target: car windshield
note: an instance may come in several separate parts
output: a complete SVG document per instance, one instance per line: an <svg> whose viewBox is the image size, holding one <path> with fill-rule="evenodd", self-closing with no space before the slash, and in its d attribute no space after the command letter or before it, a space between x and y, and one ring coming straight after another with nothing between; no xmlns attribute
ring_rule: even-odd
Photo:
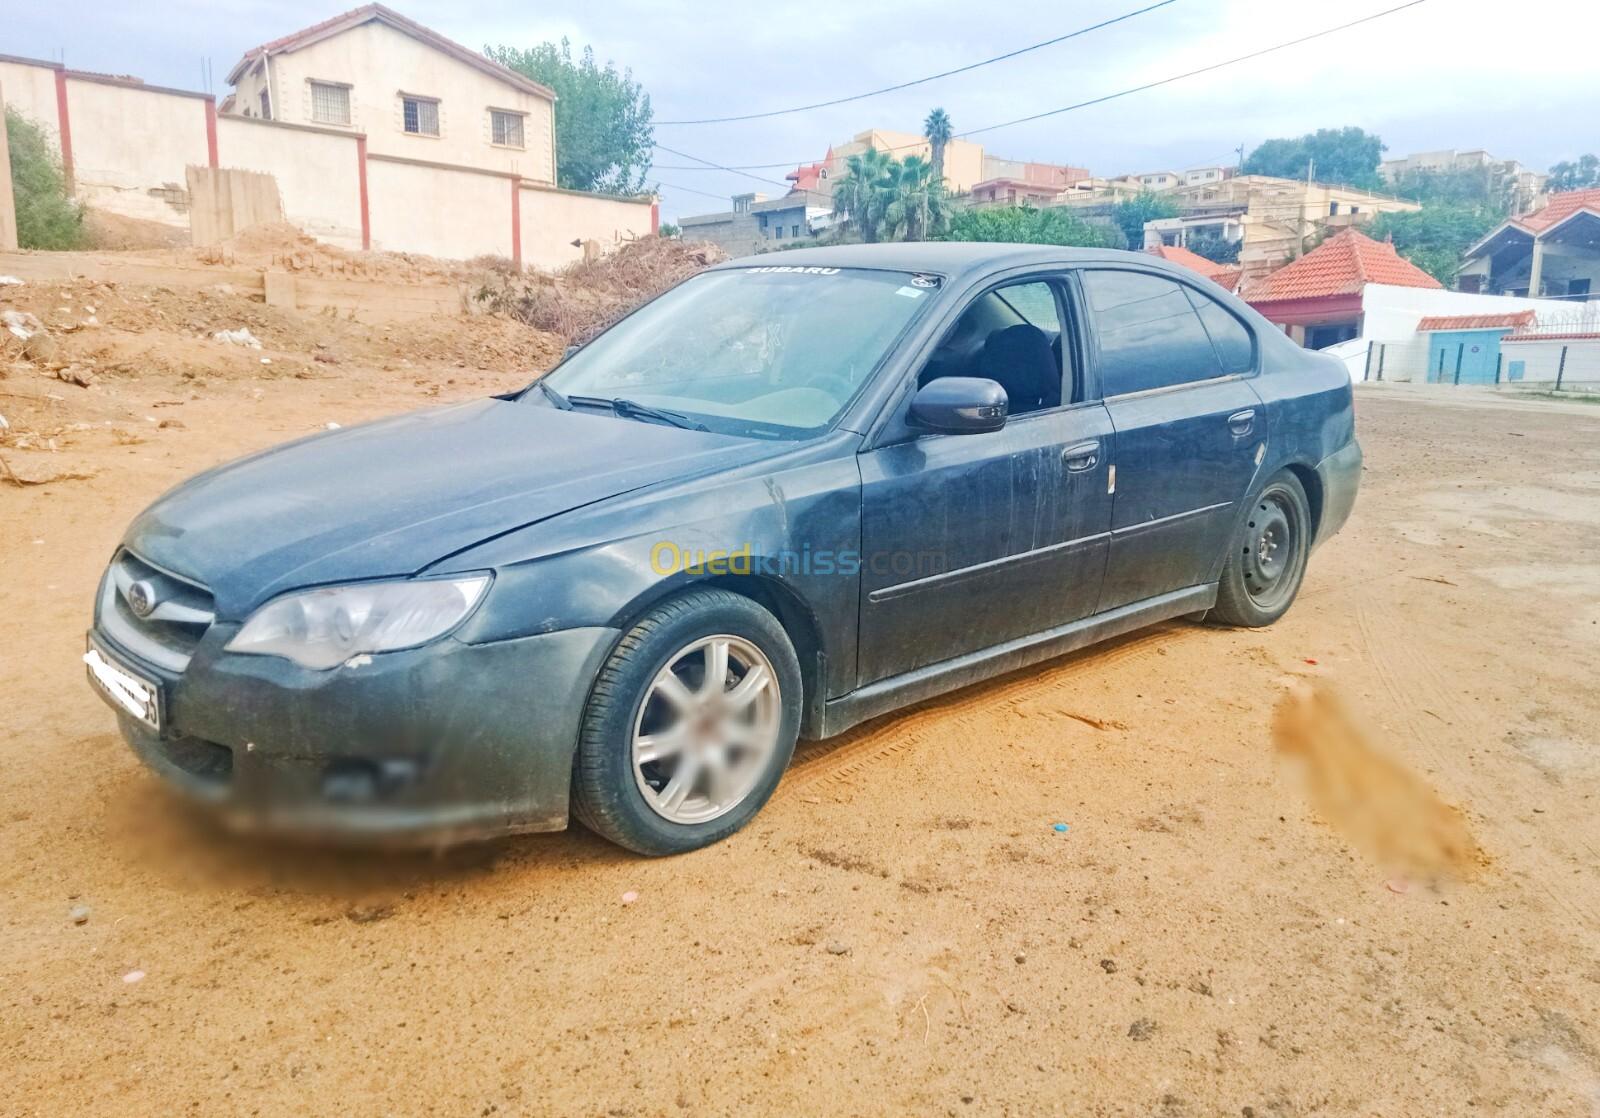
<svg viewBox="0 0 1600 1118"><path fill-rule="evenodd" d="M869 379L904 330L936 293L937 280L901 272L776 265L710 271L689 279L585 345L543 381L578 406L604 407L619 399L616 413L652 422L666 417L646 414L652 408L682 422L722 433L791 438L817 433L831 425ZM548 402L548 393L532 392L525 399Z"/></svg>

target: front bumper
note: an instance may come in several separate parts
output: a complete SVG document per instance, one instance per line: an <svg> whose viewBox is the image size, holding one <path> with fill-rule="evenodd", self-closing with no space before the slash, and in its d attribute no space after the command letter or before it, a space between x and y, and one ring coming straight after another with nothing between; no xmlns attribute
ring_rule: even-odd
<svg viewBox="0 0 1600 1118"><path fill-rule="evenodd" d="M1313 548L1338 532L1349 517L1357 497L1363 465L1363 454L1358 442L1353 438L1344 447L1329 456L1316 466L1322 497L1320 514L1313 541Z"/></svg>
<svg viewBox="0 0 1600 1118"><path fill-rule="evenodd" d="M165 719L159 734L119 709L121 733L145 763L186 795L219 811L228 822L241 828L412 844L431 844L504 833L563 829L567 824L571 769L585 697L618 633L606 627L580 628L485 644L466 644L450 637L419 649L375 655L358 665L313 672L278 657L233 654L222 650L238 626L217 623L207 631L181 675L136 658L97 628L90 634L100 646L161 686Z"/></svg>

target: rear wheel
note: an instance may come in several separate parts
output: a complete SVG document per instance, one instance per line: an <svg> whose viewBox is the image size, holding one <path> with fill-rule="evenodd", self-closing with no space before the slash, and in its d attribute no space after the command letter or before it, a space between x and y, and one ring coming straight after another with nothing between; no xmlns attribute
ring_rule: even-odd
<svg viewBox="0 0 1600 1118"><path fill-rule="evenodd" d="M580 821L601 835L639 853L657 855L684 852L716 842L742 827L766 803L788 763L798 734L801 683L798 660L783 628L767 610L745 598L722 589L693 590L656 607L627 633L600 672L586 710L574 772L574 809Z"/></svg>
<svg viewBox="0 0 1600 1118"><path fill-rule="evenodd" d="M1258 494L1237 531L1223 569L1216 603L1207 620L1234 626L1257 627L1272 624L1289 609L1302 582L1310 547L1310 524L1309 505L1300 481L1288 470L1274 475Z"/></svg>

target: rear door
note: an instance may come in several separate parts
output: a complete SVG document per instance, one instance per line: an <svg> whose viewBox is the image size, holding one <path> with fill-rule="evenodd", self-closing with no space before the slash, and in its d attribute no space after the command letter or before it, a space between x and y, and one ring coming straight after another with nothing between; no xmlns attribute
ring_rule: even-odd
<svg viewBox="0 0 1600 1118"><path fill-rule="evenodd" d="M985 365L1006 347L987 347L987 339L1025 323L1045 333L1061 385L1054 395L1015 415L997 432L957 435L905 432L861 455L862 507L861 622L859 632L859 682L864 685L1086 616L1094 611L1106 557L1111 508L1106 482L1112 425L1103 405L1085 398L1080 331L1073 330L1059 282L1028 279L977 296L953 325L918 376L923 383L938 376L986 375L1005 383L1011 370Z"/></svg>
<svg viewBox="0 0 1600 1118"><path fill-rule="evenodd" d="M1265 407L1250 385L1256 360L1254 336L1243 322L1202 290L1156 273L1130 269L1096 268L1080 272L1091 328L1098 382L1115 431L1113 498L1109 560L1099 602L1102 611L1211 580L1239 506L1249 489L1264 452L1268 426Z"/></svg>

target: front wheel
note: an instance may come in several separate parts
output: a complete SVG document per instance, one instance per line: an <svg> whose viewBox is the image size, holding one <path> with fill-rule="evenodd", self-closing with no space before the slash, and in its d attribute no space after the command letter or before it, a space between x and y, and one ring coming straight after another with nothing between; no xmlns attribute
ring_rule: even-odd
<svg viewBox="0 0 1600 1118"><path fill-rule="evenodd" d="M797 739L801 705L801 675L793 646L774 615L751 600L721 589L700 589L676 597L651 610L626 634L600 671L586 709L574 771L574 812L589 829L635 852L652 855L679 853L712 844L742 827L767 801L787 766Z"/></svg>
<svg viewBox="0 0 1600 1118"><path fill-rule="evenodd" d="M1302 485L1292 472L1283 471L1270 478L1248 510L1231 543L1219 585L1217 601L1207 619L1226 625L1260 627L1273 623L1289 609L1301 585L1309 553L1311 532L1309 505Z"/></svg>

